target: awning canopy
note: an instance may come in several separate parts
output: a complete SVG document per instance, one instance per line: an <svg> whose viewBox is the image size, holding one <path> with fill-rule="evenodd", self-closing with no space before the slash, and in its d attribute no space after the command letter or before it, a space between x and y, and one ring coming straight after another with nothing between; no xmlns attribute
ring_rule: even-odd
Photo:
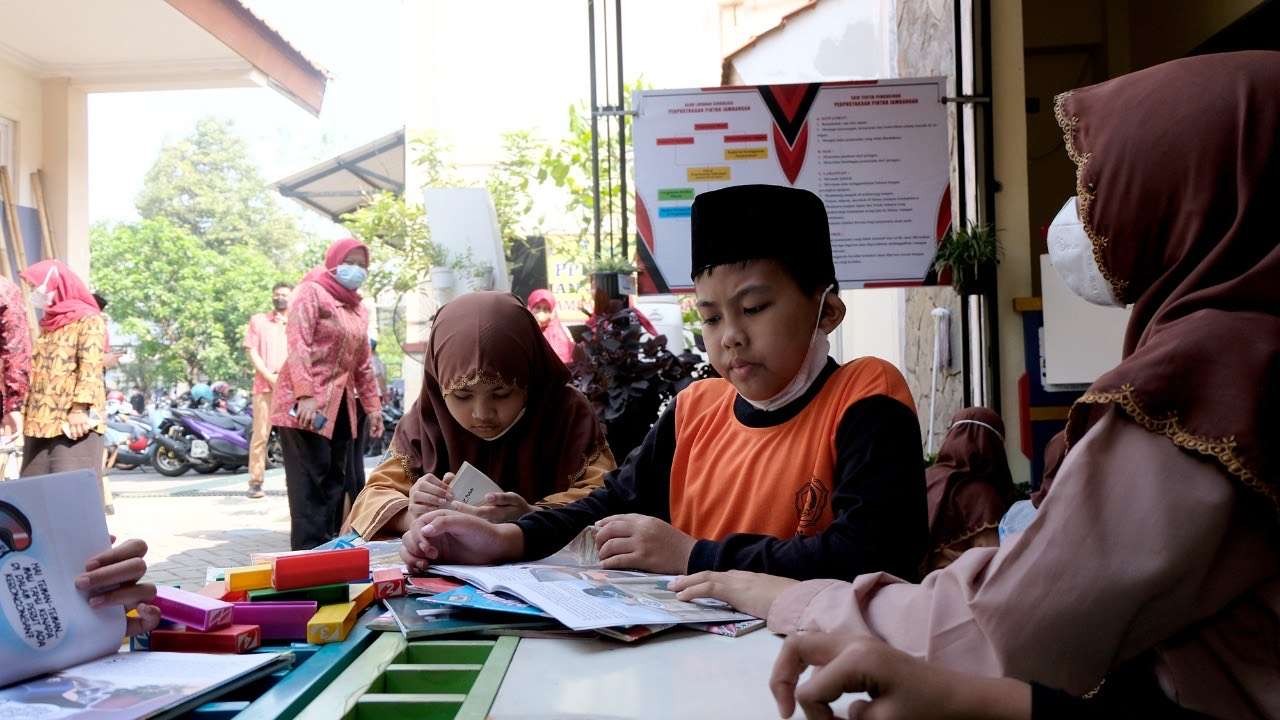
<svg viewBox="0 0 1280 720"><path fill-rule="evenodd" d="M403 195L405 178L405 131L401 129L390 134L276 182L275 186L282 196L291 198L337 222L342 215L358 208L369 196L385 190Z"/></svg>
<svg viewBox="0 0 1280 720"><path fill-rule="evenodd" d="M294 48L284 37L237 0L114 0L110 2L84 2L80 0L0 0L0 57L40 78L67 78L91 92L145 90L269 86L314 114L319 114L328 78L325 71Z"/></svg>

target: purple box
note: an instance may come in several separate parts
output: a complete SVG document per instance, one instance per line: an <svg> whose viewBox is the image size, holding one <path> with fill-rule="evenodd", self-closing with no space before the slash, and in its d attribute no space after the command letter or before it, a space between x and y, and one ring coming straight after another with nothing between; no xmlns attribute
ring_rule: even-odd
<svg viewBox="0 0 1280 720"><path fill-rule="evenodd" d="M263 640L307 640L307 622L317 613L318 605L317 601L291 601L287 602L273 602L233 603L234 624L260 625Z"/></svg>
<svg viewBox="0 0 1280 720"><path fill-rule="evenodd" d="M160 608L162 619L183 625L190 629L206 632L229 626L233 620L232 614L233 606L229 603L202 595L167 586L157 586L157 592L154 604Z"/></svg>

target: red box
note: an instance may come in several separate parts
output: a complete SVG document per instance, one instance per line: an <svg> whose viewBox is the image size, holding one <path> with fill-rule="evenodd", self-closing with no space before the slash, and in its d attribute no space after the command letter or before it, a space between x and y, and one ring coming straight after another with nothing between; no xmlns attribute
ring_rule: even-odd
<svg viewBox="0 0 1280 720"><path fill-rule="evenodd" d="M272 583L274 590L290 590L330 584L368 581L369 575L369 553L366 547L316 552L302 555L278 557L273 562Z"/></svg>
<svg viewBox="0 0 1280 720"><path fill-rule="evenodd" d="M150 651L217 653L237 654L252 651L261 645L261 631L258 625L232 625L219 630L207 632L198 632L190 630L153 630L150 634Z"/></svg>
<svg viewBox="0 0 1280 720"><path fill-rule="evenodd" d="M403 572L395 567L373 571L372 580L375 587L375 598L380 599L405 595L405 584Z"/></svg>

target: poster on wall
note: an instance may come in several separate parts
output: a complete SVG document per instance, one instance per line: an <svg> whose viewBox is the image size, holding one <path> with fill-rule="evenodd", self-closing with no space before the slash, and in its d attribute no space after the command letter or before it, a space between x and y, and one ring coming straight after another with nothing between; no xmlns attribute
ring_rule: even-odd
<svg viewBox="0 0 1280 720"><path fill-rule="evenodd" d="M950 222L949 176L950 167L943 77L742 87L643 91L636 94L633 133L636 185L636 225L641 238L640 258L646 272L641 289L656 292L690 290L690 218L692 201L698 193L734 185L763 183L805 188L817 194L827 206L837 277L844 288L922 284L929 272L938 242Z"/></svg>

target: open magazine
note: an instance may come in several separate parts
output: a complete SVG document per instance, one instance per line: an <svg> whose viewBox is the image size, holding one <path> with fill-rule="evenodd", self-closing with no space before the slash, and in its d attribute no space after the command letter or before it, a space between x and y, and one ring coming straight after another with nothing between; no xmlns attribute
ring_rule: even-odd
<svg viewBox="0 0 1280 720"><path fill-rule="evenodd" d="M122 606L90 607L86 595L74 586L75 578L83 572L88 559L110 548L110 541L96 478L92 471L79 471L0 482L0 686L109 655L119 649L127 624Z"/></svg>
<svg viewBox="0 0 1280 720"><path fill-rule="evenodd" d="M624 626L693 623L724 623L753 620L752 616L742 614L717 601L684 602L676 599L676 593L667 587L674 577L635 571L601 569L595 545L594 528L590 526L561 551L540 561L491 567L452 565L433 566L432 572L458 578L489 592L505 592L540 608L574 631Z"/></svg>

